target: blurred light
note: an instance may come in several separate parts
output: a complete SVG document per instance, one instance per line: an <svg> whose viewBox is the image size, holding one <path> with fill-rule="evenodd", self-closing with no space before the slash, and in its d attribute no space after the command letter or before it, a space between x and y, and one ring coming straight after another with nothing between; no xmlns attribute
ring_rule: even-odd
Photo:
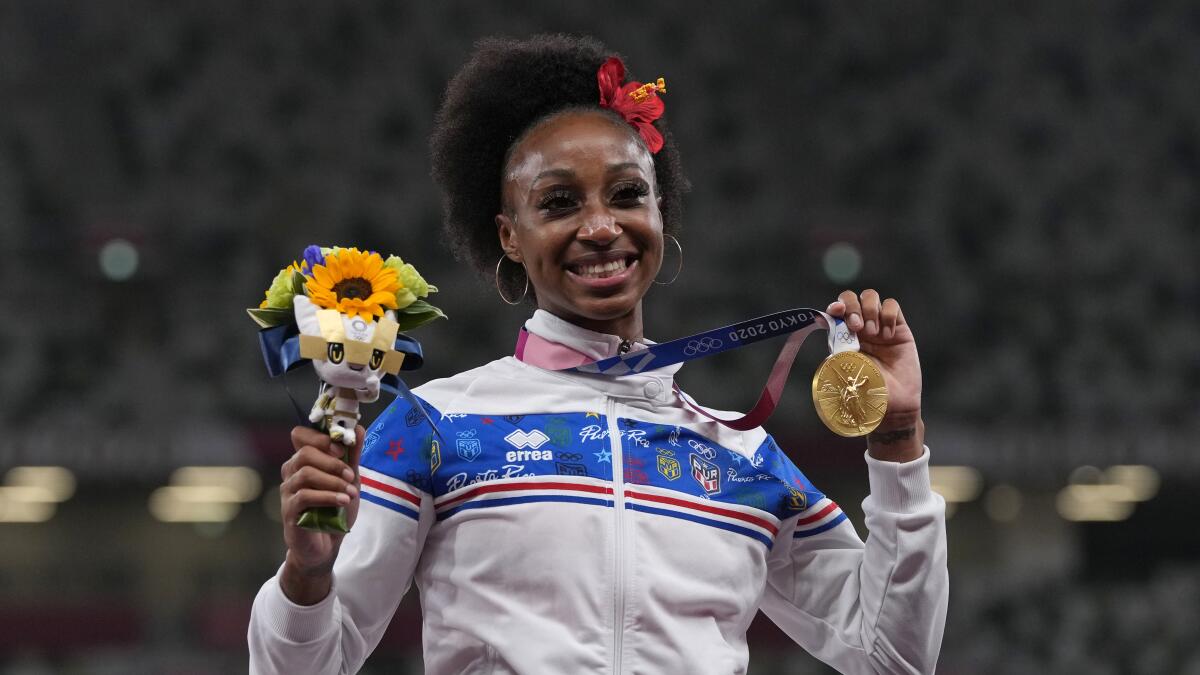
<svg viewBox="0 0 1200 675"><path fill-rule="evenodd" d="M281 501L280 486L275 486L268 489L265 493L262 501L264 511L268 519L277 522L282 522L281 511Z"/></svg>
<svg viewBox="0 0 1200 675"><path fill-rule="evenodd" d="M0 499L16 502L29 502L54 503L59 500L54 499L55 495L52 491L40 486L0 486Z"/></svg>
<svg viewBox="0 0 1200 675"><path fill-rule="evenodd" d="M5 482L7 486L18 487L38 488L48 495L43 501L60 502L66 501L74 494L76 487L76 480L72 472L66 468L55 466L20 466L10 469L5 476Z"/></svg>
<svg viewBox="0 0 1200 675"><path fill-rule="evenodd" d="M124 281L129 279L136 273L139 263L139 253L135 246L127 240L116 238L105 243L99 251L99 265L102 272L109 279L115 281Z"/></svg>
<svg viewBox="0 0 1200 675"><path fill-rule="evenodd" d="M38 523L47 521L52 518L56 510L56 504L52 501L34 501L14 499L10 498L7 492L0 492L0 522L17 523ZM27 488L6 488L3 490L22 490Z"/></svg>
<svg viewBox="0 0 1200 675"><path fill-rule="evenodd" d="M1022 507L1022 495L1018 489L1008 484L999 484L988 490L984 500L985 511L990 518L997 522L1007 523L1016 520Z"/></svg>
<svg viewBox="0 0 1200 675"><path fill-rule="evenodd" d="M1074 485L1066 487L1059 492L1056 501L1057 510L1063 518L1072 521L1119 521L1127 519L1134 511L1134 503L1106 496L1104 490L1097 490L1093 488L1108 488L1117 486L1100 486Z"/></svg>
<svg viewBox="0 0 1200 675"><path fill-rule="evenodd" d="M1152 467L1141 465L1116 465L1108 468L1104 473L1108 483L1124 487L1129 491L1131 501L1146 501L1156 496L1160 483L1159 473Z"/></svg>
<svg viewBox="0 0 1200 675"><path fill-rule="evenodd" d="M154 492L170 495L172 499L184 502L207 503L212 502L235 503L239 502L237 491L224 486L201 485L197 486L185 486L172 485L159 488Z"/></svg>
<svg viewBox="0 0 1200 675"><path fill-rule="evenodd" d="M172 486L191 487L213 487L229 490L233 497L228 501L249 502L257 498L261 491L261 479L257 471L243 466L186 466L178 469L172 473L170 481Z"/></svg>
<svg viewBox="0 0 1200 675"><path fill-rule="evenodd" d="M1071 495L1073 499L1083 502L1133 502L1134 492L1123 485L1098 484L1096 485L1069 485L1062 489Z"/></svg>
<svg viewBox="0 0 1200 675"><path fill-rule="evenodd" d="M962 466L930 466L929 471L932 488L948 502L968 502L978 498L982 488L982 480L979 471L972 467Z"/></svg>
<svg viewBox="0 0 1200 675"><path fill-rule="evenodd" d="M156 489L150 496L148 506L152 515L159 520L165 522L225 522L233 519L241 508L234 498L235 494L231 489L214 486L167 486Z"/></svg>
<svg viewBox="0 0 1200 675"><path fill-rule="evenodd" d="M862 256L856 247L846 242L838 242L833 244L825 251L822 262L824 270L829 279L837 283L847 283L854 280L859 275L862 265Z"/></svg>

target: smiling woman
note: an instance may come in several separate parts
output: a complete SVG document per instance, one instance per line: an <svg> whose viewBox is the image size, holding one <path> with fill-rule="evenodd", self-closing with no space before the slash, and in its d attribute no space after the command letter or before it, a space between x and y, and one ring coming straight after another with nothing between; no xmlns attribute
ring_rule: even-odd
<svg viewBox="0 0 1200 675"><path fill-rule="evenodd" d="M527 279L520 265L503 264L496 274L497 261L504 252L497 237L496 214L511 213L501 202L509 197L507 187L497 185L497 177L507 177L518 149L545 122L569 112L588 112L606 117L632 141L642 136L620 113L623 105L602 107L599 71L614 54L594 39L549 35L527 40L486 39L479 43L472 57L449 83L431 141L434 178L443 187L446 234L452 250L490 281L495 273L505 297L521 297ZM679 235L682 219L682 196L689 188L672 134L661 116L649 123L640 109L625 111L639 116L635 123L653 129L661 145L651 154L643 139L641 152L652 161L652 175L644 177L658 207L664 235ZM662 102L657 95L646 94L646 101ZM620 93L620 83L614 83L613 94ZM616 74L610 66L605 75ZM628 91L623 96L633 103Z"/></svg>
<svg viewBox="0 0 1200 675"><path fill-rule="evenodd" d="M661 266L663 246L662 224L651 155L638 135L628 125L600 111L568 111L545 120L516 144L502 181L502 212L495 218L504 255L523 266L541 308L582 327L636 341L642 338L641 301Z"/></svg>
<svg viewBox="0 0 1200 675"><path fill-rule="evenodd" d="M895 300L846 291L827 309L857 335L894 393L866 457L872 493L863 505L871 533L864 544L838 505L816 488L763 428L722 426L689 404L673 380L680 364L612 375L563 370L623 354L650 364L655 345L643 336L643 300L662 265L665 238L680 229L680 195L686 186L673 141L663 125L665 82L627 80L622 62L592 39L542 35L525 41L485 40L450 84L433 138L433 172L444 193L446 231L453 250L495 281L504 301L527 292L537 308L518 337L515 355L415 389L416 403L397 400L361 438L371 439L343 462L330 455L328 438L297 427L282 496L284 510L344 502L354 530L345 536L306 532L285 521L286 561L256 598L249 636L252 672L351 672L362 666L410 583L422 596L425 673L746 673L746 629L760 609L810 653L848 673L932 672L939 652L947 599L944 501L931 491L920 411L920 375L914 339Z"/></svg>

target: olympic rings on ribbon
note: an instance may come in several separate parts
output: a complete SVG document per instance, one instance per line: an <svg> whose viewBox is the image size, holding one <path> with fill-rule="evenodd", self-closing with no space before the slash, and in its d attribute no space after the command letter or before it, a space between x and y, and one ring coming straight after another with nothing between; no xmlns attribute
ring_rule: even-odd
<svg viewBox="0 0 1200 675"><path fill-rule="evenodd" d="M700 353L706 353L714 349L718 349L722 347L723 343L720 339L709 337L705 337L698 340L693 340L689 341L683 350L684 355L691 356Z"/></svg>

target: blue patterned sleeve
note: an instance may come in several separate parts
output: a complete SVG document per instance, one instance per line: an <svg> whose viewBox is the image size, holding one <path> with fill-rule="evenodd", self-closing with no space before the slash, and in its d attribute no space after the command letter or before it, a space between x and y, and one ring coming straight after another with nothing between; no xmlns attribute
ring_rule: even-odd
<svg viewBox="0 0 1200 675"><path fill-rule="evenodd" d="M437 422L441 413L426 402L417 398L426 413L398 397L375 421L366 432L360 465L360 475L362 483L362 499L415 519L419 514L422 499L432 498L431 472L440 462L440 448L430 421Z"/></svg>

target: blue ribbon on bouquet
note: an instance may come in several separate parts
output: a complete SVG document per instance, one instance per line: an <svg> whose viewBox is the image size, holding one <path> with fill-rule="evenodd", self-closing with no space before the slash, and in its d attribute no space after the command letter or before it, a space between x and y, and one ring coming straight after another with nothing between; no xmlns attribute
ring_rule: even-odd
<svg viewBox="0 0 1200 675"><path fill-rule="evenodd" d="M261 329L258 333L259 344L268 373L272 378L286 375L287 372L310 361L300 356L298 325L287 323L282 325ZM381 377L380 388L394 396L400 396L414 408L420 410L440 439L440 433L425 408L402 380L396 375L386 374ZM416 370L423 365L423 353L419 341L398 333L394 348L405 355L400 370L405 371ZM285 388L302 425L311 426L308 417L287 388L285 377Z"/></svg>

